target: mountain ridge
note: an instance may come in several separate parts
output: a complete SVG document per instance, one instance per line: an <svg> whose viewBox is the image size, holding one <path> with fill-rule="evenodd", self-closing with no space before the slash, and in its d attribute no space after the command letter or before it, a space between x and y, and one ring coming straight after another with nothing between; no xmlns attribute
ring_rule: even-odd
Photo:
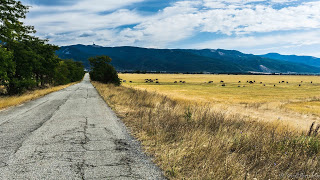
<svg viewBox="0 0 320 180"><path fill-rule="evenodd" d="M87 60L90 57L100 55L108 55L113 59L112 63L118 71L154 71L177 72L185 73L188 72L193 73L197 72L220 73L246 73L250 72L271 73L320 73L320 67L309 66L305 64L273 59L266 57L249 54L245 54L239 51L234 50L214 49L165 49L145 48L128 46L112 47L105 47L94 45L80 45L62 46L56 53L61 59L72 59L83 62L86 68L89 68L89 64Z"/></svg>

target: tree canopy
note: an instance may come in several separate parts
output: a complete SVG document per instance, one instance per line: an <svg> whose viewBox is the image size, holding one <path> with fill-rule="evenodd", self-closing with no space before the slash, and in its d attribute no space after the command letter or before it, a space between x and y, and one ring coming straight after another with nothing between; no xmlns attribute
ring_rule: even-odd
<svg viewBox="0 0 320 180"><path fill-rule="evenodd" d="M90 78L95 81L99 81L105 83L111 83L116 85L120 85L120 80L118 76L117 72L114 67L110 64L112 60L110 57L104 55L102 56L98 56L89 58L90 65L91 67Z"/></svg>
<svg viewBox="0 0 320 180"><path fill-rule="evenodd" d="M0 85L5 86L8 94L17 94L25 91L26 90L53 85L59 85L81 80L84 74L84 69L83 65L73 61L64 61L58 58L54 53L60 48L56 45L48 44L48 40L41 39L33 35L35 32L34 27L25 25L21 20L25 18L29 7L24 5L20 1L10 0L1 0L0 7Z"/></svg>

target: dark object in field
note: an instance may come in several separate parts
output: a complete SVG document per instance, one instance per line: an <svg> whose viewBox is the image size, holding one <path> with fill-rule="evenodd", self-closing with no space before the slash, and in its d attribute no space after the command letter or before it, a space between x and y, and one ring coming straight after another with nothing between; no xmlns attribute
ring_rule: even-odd
<svg viewBox="0 0 320 180"><path fill-rule="evenodd" d="M264 86L266 86L265 83Z"/></svg>
<svg viewBox="0 0 320 180"><path fill-rule="evenodd" d="M156 81L157 85L159 82L160 81Z"/></svg>
<svg viewBox="0 0 320 180"><path fill-rule="evenodd" d="M158 81L158 79L156 79L154 80Z"/></svg>
<svg viewBox="0 0 320 180"><path fill-rule="evenodd" d="M261 85L263 82L260 82Z"/></svg>
<svg viewBox="0 0 320 180"><path fill-rule="evenodd" d="M126 83L126 80L123 80L124 83Z"/></svg>
<svg viewBox="0 0 320 180"><path fill-rule="evenodd" d="M241 81L240 81L237 83L241 83Z"/></svg>
<svg viewBox="0 0 320 180"><path fill-rule="evenodd" d="M213 83L213 81L209 81L208 83Z"/></svg>
<svg viewBox="0 0 320 180"><path fill-rule="evenodd" d="M182 83L186 83L186 81L182 81Z"/></svg>
<svg viewBox="0 0 320 180"><path fill-rule="evenodd" d="M249 82L248 80L247 83Z"/></svg>
<svg viewBox="0 0 320 180"><path fill-rule="evenodd" d="M282 83L285 83L285 81L282 81Z"/></svg>
<svg viewBox="0 0 320 180"><path fill-rule="evenodd" d="M132 83L132 81L130 81L128 82Z"/></svg>
<svg viewBox="0 0 320 180"><path fill-rule="evenodd" d="M301 85L302 84L299 84L299 88Z"/></svg>
<svg viewBox="0 0 320 180"><path fill-rule="evenodd" d="M179 82L182 83L182 81Z"/></svg>
<svg viewBox="0 0 320 180"><path fill-rule="evenodd" d="M148 83L150 81L145 81L145 83Z"/></svg>
<svg viewBox="0 0 320 180"><path fill-rule="evenodd" d="M318 132L320 128L320 125L316 125L318 126L313 130L313 128L315 124L315 122L313 122L312 125L311 125L309 130L307 136L312 136L310 135L317 136L318 134Z"/></svg>
<svg viewBox="0 0 320 180"><path fill-rule="evenodd" d="M221 80L220 83L224 83L225 82Z"/></svg>
<svg viewBox="0 0 320 180"><path fill-rule="evenodd" d="M288 80L286 83L288 84Z"/></svg>
<svg viewBox="0 0 320 180"><path fill-rule="evenodd" d="M303 83L303 81L300 82Z"/></svg>
<svg viewBox="0 0 320 180"><path fill-rule="evenodd" d="M257 81L254 80L253 82L255 83Z"/></svg>
<svg viewBox="0 0 320 180"><path fill-rule="evenodd" d="M243 87L245 87L244 85Z"/></svg>
<svg viewBox="0 0 320 180"><path fill-rule="evenodd" d="M176 81L173 83L177 83L177 81Z"/></svg>
<svg viewBox="0 0 320 180"><path fill-rule="evenodd" d="M255 83L253 81L249 81L250 85L251 84Z"/></svg>
<svg viewBox="0 0 320 180"><path fill-rule="evenodd" d="M311 85L313 83L311 80Z"/></svg>
<svg viewBox="0 0 320 180"><path fill-rule="evenodd" d="M276 85L273 86L276 87Z"/></svg>
<svg viewBox="0 0 320 180"><path fill-rule="evenodd" d="M225 85L227 84L222 84L223 87L227 86Z"/></svg>
<svg viewBox="0 0 320 180"><path fill-rule="evenodd" d="M241 85L237 86L240 87L240 86Z"/></svg>
<svg viewBox="0 0 320 180"><path fill-rule="evenodd" d="M279 83L281 83L280 80Z"/></svg>

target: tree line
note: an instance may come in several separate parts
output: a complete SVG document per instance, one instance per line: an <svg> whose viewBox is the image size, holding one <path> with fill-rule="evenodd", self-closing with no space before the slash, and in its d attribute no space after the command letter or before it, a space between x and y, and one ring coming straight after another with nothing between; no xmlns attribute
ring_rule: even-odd
<svg viewBox="0 0 320 180"><path fill-rule="evenodd" d="M18 94L30 89L55 85L61 85L81 80L84 74L84 66L79 62L75 62L71 60L63 60L57 57L55 53L60 47L48 43L48 40L41 39L33 35L36 32L33 26L26 26L20 19L25 19L29 7L24 5L20 1L10 0L0 0L0 79L0 86L4 86L8 94Z"/></svg>

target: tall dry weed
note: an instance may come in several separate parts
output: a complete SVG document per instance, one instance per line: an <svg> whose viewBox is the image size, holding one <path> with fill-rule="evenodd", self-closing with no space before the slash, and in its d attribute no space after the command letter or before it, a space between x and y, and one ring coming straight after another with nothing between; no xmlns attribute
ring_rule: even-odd
<svg viewBox="0 0 320 180"><path fill-rule="evenodd" d="M126 125L132 129L132 133L141 141L145 150L154 157L154 161L163 169L167 177L171 179L251 179L255 178L262 179L288 179L298 174L308 175L312 177L320 173L320 165L319 161L320 149L320 145L319 136L309 136L290 131L289 129L279 124L275 124L259 122L254 121L237 116L214 111L211 107L197 104L186 104L182 101L174 100L158 94L124 87L117 87L93 82L94 85L107 102L118 114L126 124Z"/></svg>

